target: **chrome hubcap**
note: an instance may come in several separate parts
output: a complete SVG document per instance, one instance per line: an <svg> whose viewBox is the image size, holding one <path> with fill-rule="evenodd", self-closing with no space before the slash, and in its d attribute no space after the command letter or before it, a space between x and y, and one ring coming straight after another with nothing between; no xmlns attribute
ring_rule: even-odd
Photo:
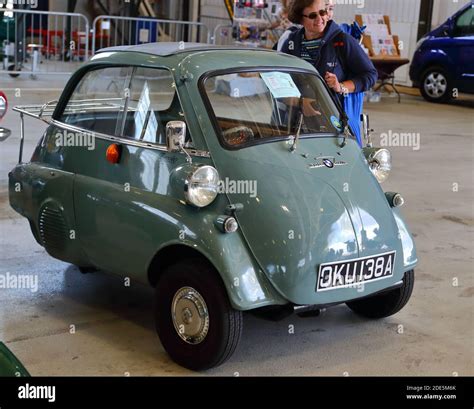
<svg viewBox="0 0 474 409"><path fill-rule="evenodd" d="M426 78L424 86L425 90L427 94L434 98L438 98L442 97L445 93L447 89L448 83L446 77L442 74L437 72L433 72Z"/></svg>
<svg viewBox="0 0 474 409"><path fill-rule="evenodd" d="M181 287L176 293L173 298L171 309L172 318L175 329L181 339L190 344L195 345L201 343L207 336L209 329L209 316L207 306L203 298L198 291L191 287Z"/></svg>

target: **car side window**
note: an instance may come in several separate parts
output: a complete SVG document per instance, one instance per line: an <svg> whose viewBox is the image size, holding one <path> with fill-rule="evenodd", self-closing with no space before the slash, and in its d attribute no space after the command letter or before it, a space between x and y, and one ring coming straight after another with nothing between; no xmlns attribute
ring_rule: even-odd
<svg viewBox="0 0 474 409"><path fill-rule="evenodd" d="M184 121L184 115L175 89L173 77L169 70L150 68L136 67L132 75L132 79L129 92L129 99L125 105L126 109L122 125L121 136L135 140L159 144L166 144L166 133L165 135L166 124L170 121L180 120Z"/></svg>
<svg viewBox="0 0 474 409"><path fill-rule="evenodd" d="M455 25L455 36L459 37L464 36L474 36L474 6L471 6L462 14L457 18Z"/></svg>
<svg viewBox="0 0 474 409"><path fill-rule="evenodd" d="M165 129L168 122L178 120L184 121L183 111L177 95L172 74L166 69L135 67L109 67L88 71L80 81L70 98L59 121L82 128L93 132L156 144L165 145L166 141ZM188 131L186 141L186 147L194 147Z"/></svg>
<svg viewBox="0 0 474 409"><path fill-rule="evenodd" d="M86 130L116 136L117 125L125 108L124 90L128 88L131 79L132 67L107 67L109 68L95 69L87 72L77 85L68 102L59 120L64 123L76 126Z"/></svg>

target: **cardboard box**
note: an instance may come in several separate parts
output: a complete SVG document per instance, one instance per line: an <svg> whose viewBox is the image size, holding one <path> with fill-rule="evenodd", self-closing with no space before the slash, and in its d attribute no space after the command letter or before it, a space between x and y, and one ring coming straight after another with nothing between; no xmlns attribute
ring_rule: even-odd
<svg viewBox="0 0 474 409"><path fill-rule="evenodd" d="M396 58L400 58L401 55L399 47L399 37L392 34L390 20L389 16L385 15L367 14L369 15L356 15L355 19L360 26L368 25L369 32L374 33L373 35L368 35L364 34L363 39L363 46L369 50L369 57ZM378 26L386 26L382 29L377 27Z"/></svg>

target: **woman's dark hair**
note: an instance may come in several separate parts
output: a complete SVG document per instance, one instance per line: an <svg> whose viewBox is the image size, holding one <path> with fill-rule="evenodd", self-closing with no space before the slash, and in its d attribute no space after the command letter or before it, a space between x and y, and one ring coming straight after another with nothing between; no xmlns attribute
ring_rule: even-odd
<svg viewBox="0 0 474 409"><path fill-rule="evenodd" d="M288 8L288 18L292 23L297 24L301 24L303 11L306 8L312 6L315 0L291 0L291 1Z"/></svg>

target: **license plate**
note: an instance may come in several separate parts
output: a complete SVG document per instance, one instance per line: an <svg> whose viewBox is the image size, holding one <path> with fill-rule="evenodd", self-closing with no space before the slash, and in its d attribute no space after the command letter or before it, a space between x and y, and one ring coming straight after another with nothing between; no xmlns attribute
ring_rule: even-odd
<svg viewBox="0 0 474 409"><path fill-rule="evenodd" d="M319 265L319 270L317 280L316 292L320 292L344 288L359 287L362 283L371 282L392 277L393 273L396 251L391 252L369 257L356 259L335 263L327 263Z"/></svg>

